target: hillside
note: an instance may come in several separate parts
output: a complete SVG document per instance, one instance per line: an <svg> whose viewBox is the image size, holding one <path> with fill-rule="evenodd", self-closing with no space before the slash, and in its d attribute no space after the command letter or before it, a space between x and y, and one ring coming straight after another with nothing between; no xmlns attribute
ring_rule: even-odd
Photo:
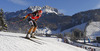
<svg viewBox="0 0 100 51"><path fill-rule="evenodd" d="M33 39L35 41L31 41L23 38L21 38L25 36L25 34L17 33L4 32L0 32L0 51L67 51L65 50L70 51L87 51L85 50L80 48L67 44L63 43L59 41L57 41L57 38L53 38L43 37L37 37L43 40ZM41 43L43 44L38 44Z"/></svg>
<svg viewBox="0 0 100 51"><path fill-rule="evenodd" d="M80 24L81 25L77 25L71 28L65 30L61 32L61 33L65 34L63 33L70 32L71 33L73 29L77 29L76 28L84 32L85 31L86 32L86 36L89 38L94 39L96 39L97 36L100 36L100 22L98 21L92 21L92 22Z"/></svg>
<svg viewBox="0 0 100 51"><path fill-rule="evenodd" d="M71 28L67 29L61 32L63 33L63 34L67 32L72 32L73 29L78 29L84 32L84 30L87 25L87 23L82 23L84 24L77 25Z"/></svg>
<svg viewBox="0 0 100 51"><path fill-rule="evenodd" d="M87 36L92 39L94 39L98 36L100 36L100 22L92 22L87 26L86 31L86 36Z"/></svg>

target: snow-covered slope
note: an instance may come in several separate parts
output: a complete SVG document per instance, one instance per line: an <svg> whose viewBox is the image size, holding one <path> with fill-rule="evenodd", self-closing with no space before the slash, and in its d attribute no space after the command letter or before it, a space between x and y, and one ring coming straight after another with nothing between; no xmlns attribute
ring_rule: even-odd
<svg viewBox="0 0 100 51"><path fill-rule="evenodd" d="M87 51L85 50L80 48L67 44L60 42L57 41L57 38L53 38L41 37L37 37L41 39L43 40L34 39L33 38L34 42L27 39L21 38L23 37L27 34L16 33L2 32L0 32L0 51ZM44 44L39 44L34 41L40 42L38 43L42 43Z"/></svg>
<svg viewBox="0 0 100 51"><path fill-rule="evenodd" d="M87 26L86 31L86 36L87 36L94 39L97 37L95 36L100 36L100 22L92 22Z"/></svg>
<svg viewBox="0 0 100 51"><path fill-rule="evenodd" d="M70 31L76 28L82 30L83 32L85 28L87 23L83 23L83 24L78 25L71 28L65 30L61 32L60 33L60 29L54 30L56 31L50 30L50 29L46 27L44 28L40 28L36 30L36 33L40 33L47 34L45 33L50 34L62 33L63 34L67 32L72 32Z"/></svg>
<svg viewBox="0 0 100 51"><path fill-rule="evenodd" d="M80 29L80 30L84 31L85 27L87 23L83 23L83 24L78 25L71 28L67 29L62 32L63 34L67 32L72 32L70 31L76 28Z"/></svg>

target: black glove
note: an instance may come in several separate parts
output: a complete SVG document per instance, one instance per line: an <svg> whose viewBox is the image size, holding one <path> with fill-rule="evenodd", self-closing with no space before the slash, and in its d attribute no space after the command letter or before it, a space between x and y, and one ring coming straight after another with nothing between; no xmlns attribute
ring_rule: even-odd
<svg viewBox="0 0 100 51"><path fill-rule="evenodd" d="M25 17L21 18L24 19L25 19Z"/></svg>

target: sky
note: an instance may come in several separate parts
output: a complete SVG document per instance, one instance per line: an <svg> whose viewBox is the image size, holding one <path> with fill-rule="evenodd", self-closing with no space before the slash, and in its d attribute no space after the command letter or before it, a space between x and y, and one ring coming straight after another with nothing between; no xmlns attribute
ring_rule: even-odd
<svg viewBox="0 0 100 51"><path fill-rule="evenodd" d="M59 10L59 12L64 13L66 15L72 15L79 12L84 11L90 10L93 9L99 9L100 7L100 0L0 0L0 9L1 7L4 11L5 12L14 12L22 9L22 10L26 9L30 6L41 6L42 7L47 5L51 7L55 8Z"/></svg>

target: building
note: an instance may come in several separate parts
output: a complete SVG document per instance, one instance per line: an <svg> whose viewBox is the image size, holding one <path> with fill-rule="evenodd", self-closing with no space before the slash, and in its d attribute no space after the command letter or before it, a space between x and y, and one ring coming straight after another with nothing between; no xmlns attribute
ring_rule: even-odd
<svg viewBox="0 0 100 51"><path fill-rule="evenodd" d="M96 38L97 42L100 43L100 36L99 36L97 37Z"/></svg>

